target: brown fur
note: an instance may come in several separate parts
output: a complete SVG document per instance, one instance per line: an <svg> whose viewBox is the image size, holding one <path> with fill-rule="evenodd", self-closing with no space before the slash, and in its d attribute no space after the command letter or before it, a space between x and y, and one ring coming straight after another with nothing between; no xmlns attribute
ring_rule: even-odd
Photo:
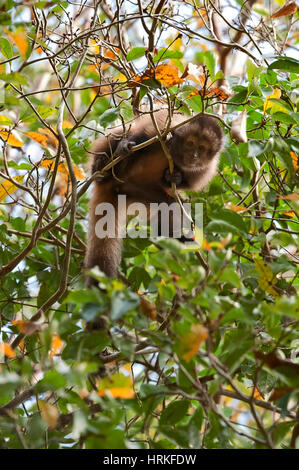
<svg viewBox="0 0 299 470"><path fill-rule="evenodd" d="M90 214L88 247L85 262L86 269L97 266L109 276L115 276L121 260L122 238L110 238L98 239L95 234L95 225L101 216L95 216L95 207L102 202L110 202L117 209L117 194L123 194L127 195L127 205L133 202L140 202L145 204L165 202L169 204L175 200L170 195L169 187L172 176L168 174L168 161L159 143L154 143L148 147L129 155L110 172L94 184L93 194L90 204ZM222 147L222 131L215 119L204 116L198 116L195 120L178 128L173 133L168 145L175 167L176 182L178 189L189 189L200 190L205 187L217 171L218 157ZM127 136L124 135L123 129L119 128L107 137L101 137L95 141L92 151L94 155L92 167L92 172L100 170L113 159L113 153L118 155L126 152L127 144L140 144L157 134L150 115L146 115L139 118L126 130ZM160 131L163 132L168 121L168 114L166 110L155 112L155 118ZM185 116L176 113L172 118L171 125L173 126L185 120ZM88 279L89 286L93 283L92 279Z"/></svg>

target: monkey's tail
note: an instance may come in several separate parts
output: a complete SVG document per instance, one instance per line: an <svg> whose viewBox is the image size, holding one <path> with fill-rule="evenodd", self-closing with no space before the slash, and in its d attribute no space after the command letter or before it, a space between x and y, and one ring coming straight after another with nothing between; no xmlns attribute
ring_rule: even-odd
<svg viewBox="0 0 299 470"><path fill-rule="evenodd" d="M117 276L118 267L121 261L122 243L122 238L118 238L118 230L117 221L118 217L117 210L117 204L115 199L115 195L112 189L112 185L103 183L100 185L95 183L92 197L90 203L90 209L89 232L85 262L85 267L87 270L96 266L108 276L114 277ZM97 208L100 203L105 203L105 207L107 211L111 210L113 212L105 214L105 220L110 221L115 229L115 235L103 236L96 224L100 224L102 229L105 224L104 215ZM87 287L98 284L93 277L87 276Z"/></svg>
<svg viewBox="0 0 299 470"><path fill-rule="evenodd" d="M90 269L96 266L103 272L108 276L114 277L117 276L117 269L121 261L122 243L122 239L112 238L104 238L106 239L97 240L97 245L90 245L87 251L85 262L85 268ZM91 287L92 285L96 285L97 283L91 276L87 276L87 287Z"/></svg>

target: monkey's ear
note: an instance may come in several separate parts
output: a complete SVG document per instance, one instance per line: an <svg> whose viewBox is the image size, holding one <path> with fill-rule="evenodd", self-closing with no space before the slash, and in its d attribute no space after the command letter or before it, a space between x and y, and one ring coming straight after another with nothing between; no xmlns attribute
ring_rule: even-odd
<svg viewBox="0 0 299 470"><path fill-rule="evenodd" d="M180 137L184 137L186 133L186 129L185 126L182 126L177 128L172 131L171 130L172 137L176 137L176 138Z"/></svg>

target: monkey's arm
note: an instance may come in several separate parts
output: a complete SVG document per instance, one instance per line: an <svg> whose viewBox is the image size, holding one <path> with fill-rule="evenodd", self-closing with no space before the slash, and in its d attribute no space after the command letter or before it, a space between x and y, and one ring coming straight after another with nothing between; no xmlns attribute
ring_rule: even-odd
<svg viewBox="0 0 299 470"><path fill-rule="evenodd" d="M136 143L133 139L133 135L131 138L125 138L120 141L117 147L115 152L116 156L120 156L125 157L131 154L132 153L131 148L136 145Z"/></svg>
<svg viewBox="0 0 299 470"><path fill-rule="evenodd" d="M126 156L130 155L132 147L143 143L157 135L157 132L150 115L146 114L136 119L133 124L127 132L126 137L122 138L117 145L114 153L118 156ZM168 119L168 110L161 110L155 113L156 123L161 132L164 128ZM172 125L176 124L180 122L184 119L182 115L174 115L172 119ZM137 152L141 155L153 148L151 143L151 145L143 148Z"/></svg>
<svg viewBox="0 0 299 470"><path fill-rule="evenodd" d="M131 149L136 143L134 139L134 135L121 139L120 132L118 137L117 135L106 137L102 137L96 140L93 146L92 151L94 156L93 161L91 168L91 174L95 173L97 171L101 171L108 164L112 162L113 156L120 157L126 157L131 154ZM112 178L112 174L111 171L107 171L103 176L98 179L100 181L106 181Z"/></svg>

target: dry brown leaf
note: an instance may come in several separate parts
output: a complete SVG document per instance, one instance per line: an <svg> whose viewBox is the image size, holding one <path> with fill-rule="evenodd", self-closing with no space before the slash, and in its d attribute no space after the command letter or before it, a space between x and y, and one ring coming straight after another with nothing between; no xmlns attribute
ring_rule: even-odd
<svg viewBox="0 0 299 470"><path fill-rule="evenodd" d="M196 14L197 29L199 29L206 25L205 24L204 20L208 19L207 18L207 13L205 8L200 8L198 12L201 15L197 14L199 15Z"/></svg>
<svg viewBox="0 0 299 470"><path fill-rule="evenodd" d="M231 204L229 204L225 207L230 210L237 213L241 213L247 211L247 208L246 207L238 206Z"/></svg>
<svg viewBox="0 0 299 470"><path fill-rule="evenodd" d="M220 87L213 86L210 79L206 75L202 66L199 66L192 63L189 63L186 68L181 78L186 78L192 81L197 84L201 87L200 89L192 92L188 97L188 98L199 95L203 96L207 98L217 98L224 102L227 99L232 95L232 91L227 87L222 86Z"/></svg>
<svg viewBox="0 0 299 470"><path fill-rule="evenodd" d="M258 389L259 388L255 388L254 395L253 394L254 398L255 398L259 400L263 400L264 398L264 397Z"/></svg>
<svg viewBox="0 0 299 470"><path fill-rule="evenodd" d="M149 79L155 79L164 84L168 88L180 83L184 82L184 80L178 76L179 69L175 65L165 64L163 65L158 65L155 70L153 69L147 69L142 76L137 75L134 79L134 81L130 82L130 86L133 87L138 86L138 82L142 83Z"/></svg>
<svg viewBox="0 0 299 470"><path fill-rule="evenodd" d="M28 48L28 43L25 32L23 31L11 32L6 28L5 27L5 31L9 38L14 42L16 46L23 58L25 59Z"/></svg>
<svg viewBox="0 0 299 470"><path fill-rule="evenodd" d="M99 54L100 50L100 47L97 42L93 39L89 39L89 44L88 48L90 53L93 54Z"/></svg>
<svg viewBox="0 0 299 470"><path fill-rule="evenodd" d="M31 335L37 331L39 331L41 327L42 326L38 323L29 321L30 320L15 320L11 322L11 323L17 327L19 331L27 336Z"/></svg>
<svg viewBox="0 0 299 470"><path fill-rule="evenodd" d="M298 8L298 7L295 1L288 1L277 11L273 14L272 14L270 18L277 18L290 15L296 12Z"/></svg>
<svg viewBox="0 0 299 470"><path fill-rule="evenodd" d="M204 240L203 247L204 249L208 251L212 249L212 246L209 242L205 241Z"/></svg>
<svg viewBox="0 0 299 470"><path fill-rule="evenodd" d="M0 128L0 135L6 143L12 146L17 147L22 147L24 144L24 142L16 136L16 134L4 128Z"/></svg>
<svg viewBox="0 0 299 470"><path fill-rule="evenodd" d="M282 213L287 216L292 218L295 217L295 212L293 211L286 211Z"/></svg>
<svg viewBox="0 0 299 470"><path fill-rule="evenodd" d="M111 61L112 60L117 60L118 58L117 54L119 54L120 50L117 48L115 48L115 53L113 50L109 49L107 49L104 53L104 57L108 59L112 59L107 63L103 61L100 65L100 68L103 70L107 69L110 65ZM101 88L102 93L104 93L103 88Z"/></svg>
<svg viewBox="0 0 299 470"><path fill-rule="evenodd" d="M135 393L133 389L128 387L127 388L115 387L111 387L109 390L109 391L115 399L116 398L130 399L134 397ZM104 392L103 390L98 392L99 396L104 396L106 393L106 389Z"/></svg>
<svg viewBox="0 0 299 470"><path fill-rule="evenodd" d="M77 179L78 180L82 180L85 178L85 174L84 170L79 168L74 164L73 163L73 167L75 175ZM55 162L54 161L54 160L45 159L40 163L40 167L48 168L51 171L53 171ZM63 163L59 163L57 171L63 174L68 176L69 172L67 166L62 162Z"/></svg>
<svg viewBox="0 0 299 470"><path fill-rule="evenodd" d="M7 196L7 195L12 194L19 188L9 180L5 180L0 186L0 202L4 201ZM22 183L24 177L23 175L19 175L13 178L17 183Z"/></svg>
<svg viewBox="0 0 299 470"><path fill-rule="evenodd" d="M269 401L272 402L279 400L280 398L293 390L291 387L287 386L282 386L273 390L270 397L269 396Z"/></svg>
<svg viewBox="0 0 299 470"><path fill-rule="evenodd" d="M68 193L70 189L69 183L69 179L68 175L60 173L58 173L56 177L55 184L55 189L53 195L53 196L56 195L60 196L64 198Z"/></svg>
<svg viewBox="0 0 299 470"><path fill-rule="evenodd" d="M85 177L86 176L84 170L80 168L79 168L74 164L73 163L73 167L75 175L77 180L83 180Z"/></svg>
<svg viewBox="0 0 299 470"><path fill-rule="evenodd" d="M100 380L98 387L98 396L105 396L108 391L114 398L118 398L129 399L133 398L135 394L134 390L131 376L126 376L121 373L116 373L109 377Z"/></svg>
<svg viewBox="0 0 299 470"><path fill-rule="evenodd" d="M298 156L295 152L291 151L290 154L290 155L292 159L294 170L297 171L299 167L299 161Z"/></svg>
<svg viewBox="0 0 299 470"><path fill-rule="evenodd" d="M49 356L52 360L53 358L53 357L61 354L62 350L64 347L64 343L58 335L57 334L53 336L51 342L51 348L49 352Z"/></svg>
<svg viewBox="0 0 299 470"><path fill-rule="evenodd" d="M271 101L271 98L278 99L280 98L281 94L281 90L277 88L274 88L272 94L266 97L266 99L264 103L264 113L269 109L274 106L275 103Z"/></svg>
<svg viewBox="0 0 299 470"><path fill-rule="evenodd" d="M153 320L156 320L157 318L157 312L155 304L154 304L150 302L145 298L141 295L140 298L140 307L143 314L147 317Z"/></svg>
<svg viewBox="0 0 299 470"><path fill-rule="evenodd" d="M47 402L38 399L38 405L40 409L42 418L48 425L50 429L55 429L58 423L59 417L59 412L56 406Z"/></svg>
<svg viewBox="0 0 299 470"><path fill-rule="evenodd" d="M54 135L49 129L45 128L38 128L39 133L40 133L46 136L47 140L47 145L50 145L54 147L57 147L58 143L58 141Z"/></svg>
<svg viewBox="0 0 299 470"><path fill-rule="evenodd" d="M289 194L284 196L279 195L280 199L286 199L290 200L297 201L299 200L299 193L291 193L293 194Z"/></svg>
<svg viewBox="0 0 299 470"><path fill-rule="evenodd" d="M0 358L2 354L8 357L15 357L16 355L14 351L10 345L4 342L1 342L0 345Z"/></svg>
<svg viewBox="0 0 299 470"><path fill-rule="evenodd" d="M185 81L178 76L179 69L173 65L165 64L167 65L160 65L156 67L156 76L155 74L156 79L162 83L167 87L171 87L182 82Z"/></svg>
<svg viewBox="0 0 299 470"><path fill-rule="evenodd" d="M26 135L33 140L40 144L41 146L46 147L48 146L47 138L45 135L37 133L38 132L24 132L25 136Z"/></svg>
<svg viewBox="0 0 299 470"><path fill-rule="evenodd" d="M255 267L259 275L258 282L259 285L262 290L268 293L274 297L278 297L280 295L279 294L275 288L275 284L277 283L277 279L275 274L272 271L269 265L268 265L261 259L255 258L254 261Z"/></svg>
<svg viewBox="0 0 299 470"><path fill-rule="evenodd" d="M196 355L202 344L206 340L208 336L208 329L203 326L204 325L198 324L193 324L189 333L188 333L181 338L180 347L183 354L183 358L188 362Z"/></svg>
<svg viewBox="0 0 299 470"><path fill-rule="evenodd" d="M237 144L242 143L246 143L247 141L246 122L247 124L247 112L245 108L232 122L230 133L231 138L235 140Z"/></svg>
<svg viewBox="0 0 299 470"><path fill-rule="evenodd" d="M50 145L56 148L58 145L58 141L54 134L47 128L38 128L38 132L43 135L46 136L47 140L47 145ZM62 129L71 129L73 126L73 124L69 121L65 120L62 125ZM52 127L53 131L57 132L56 126L54 126Z"/></svg>
<svg viewBox="0 0 299 470"><path fill-rule="evenodd" d="M62 125L62 129L72 129L73 125L70 121L66 120L64 121L63 121ZM56 130L56 127L53 128Z"/></svg>

